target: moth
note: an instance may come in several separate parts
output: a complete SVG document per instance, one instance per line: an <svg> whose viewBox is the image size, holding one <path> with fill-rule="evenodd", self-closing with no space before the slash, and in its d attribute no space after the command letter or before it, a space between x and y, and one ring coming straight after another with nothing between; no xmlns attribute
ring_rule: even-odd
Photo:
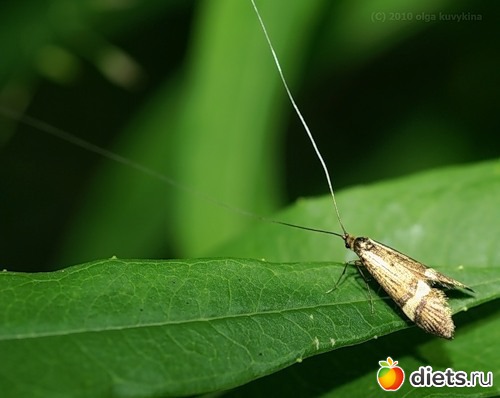
<svg viewBox="0 0 500 398"><path fill-rule="evenodd" d="M386 292L412 321L427 332L448 339L452 339L455 327L451 315L451 311L447 302L447 298L443 291L433 286L437 285L447 288L460 288L472 290L462 283L420 263L406 255L396 250L367 237L355 237L346 233L342 237L345 242L346 247L355 252L359 258L358 265L364 266Z"/></svg>
<svg viewBox="0 0 500 398"><path fill-rule="evenodd" d="M462 283L445 275L394 249L367 237L354 237L347 232L342 223L328 169L318 148L314 138L289 89L280 64L264 23L254 0L250 0L256 13L279 74L290 101L302 124L322 166L328 185L337 219L344 234L326 231L315 231L328 233L343 238L346 248L355 252L359 259L356 264L365 268L402 310L410 320L427 332L448 339L452 339L455 327L451 316L451 312L445 293L435 286L447 288L462 288L472 290Z"/></svg>

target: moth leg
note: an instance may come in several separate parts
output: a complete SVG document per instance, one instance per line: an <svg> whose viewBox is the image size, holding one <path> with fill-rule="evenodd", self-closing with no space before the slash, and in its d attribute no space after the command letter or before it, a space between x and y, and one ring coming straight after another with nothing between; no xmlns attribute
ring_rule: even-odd
<svg viewBox="0 0 500 398"><path fill-rule="evenodd" d="M332 291L336 289L340 281L345 274L347 267L349 264L349 262L346 262L344 267L343 271L335 284L333 288L329 289L326 293L327 294L331 293Z"/></svg>
<svg viewBox="0 0 500 398"><path fill-rule="evenodd" d="M355 264L357 267L358 271L362 277L366 285L371 306L371 311L373 315L374 311L374 307L373 300L371 294L371 290L369 286L368 281L363 272L361 267L365 265L360 260L356 260L355 263Z"/></svg>

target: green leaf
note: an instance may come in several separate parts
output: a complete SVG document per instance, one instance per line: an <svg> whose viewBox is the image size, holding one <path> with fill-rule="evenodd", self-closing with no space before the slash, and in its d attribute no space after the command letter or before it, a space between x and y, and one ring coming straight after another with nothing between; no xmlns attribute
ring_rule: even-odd
<svg viewBox="0 0 500 398"><path fill-rule="evenodd" d="M263 378L233 391L225 396L249 397L264 393L285 396L319 396L332 397L345 396L354 397L381 396L382 391L376 383L377 365L378 361L390 355L399 362L399 366L405 371L406 377L421 366L432 366L434 370L444 371L449 367L467 372L476 371L493 372L494 386L490 388L477 387L457 388L414 388L406 380L398 393L402 396L421 397L437 396L442 397L492 397L500 394L497 380L500 376L500 369L497 349L500 339L500 312L497 300L470 311L453 316L460 331L452 342L430 337L424 334L417 327L351 347L315 357L277 373L270 377Z"/></svg>
<svg viewBox="0 0 500 398"><path fill-rule="evenodd" d="M439 170L398 180L350 190L338 196L347 226L366 224L364 229L379 240L402 241L397 247L417 258L426 257L435 268L469 285L476 292L448 291L453 313L469 310L453 318L457 321L456 340L446 341L430 336L416 328L382 338L378 337L410 327L411 323L383 292L372 292L374 310L373 314L365 285L351 268L334 293L326 294L341 273L343 252L341 240L323 243L334 261L318 262L318 247L312 242L324 236L271 225L261 225L233 245L233 250L247 248L263 255L254 258L271 257L268 252L274 246L276 258L297 255L299 262L269 262L249 259L221 258L174 261L121 260L113 259L80 265L56 272L40 274L0 273L1 330L0 351L7 366L0 371L0 385L5 396L145 396L188 395L230 388L270 374L316 354L334 350L330 355L311 360L306 367L294 366L296 375L283 385L280 373L244 387L242 394L264 385L267 390L300 390L302 381L314 382L324 361L328 361L328 379L319 384L333 393L348 392L359 396L361 391L379 391L375 379L378 362L390 355L406 371L425 365L463 370L494 370L498 375L499 359L492 353L500 341L497 305L475 307L500 297L500 270L494 242L499 228L494 217L500 192L500 164L496 162ZM332 208L327 199L305 200L283 213L284 220L296 222L312 216L309 225L323 227ZM485 391L478 388L460 391L478 395ZM335 349L373 340L352 349ZM454 262L456 249L462 253L461 262ZM376 232L387 228L386 235L379 237ZM383 225L371 224L377 218L383 221ZM311 365L317 369L309 374L307 370Z"/></svg>
<svg viewBox="0 0 500 398"><path fill-rule="evenodd" d="M376 298L374 315L363 286L353 280L334 294L325 294L333 277L341 271L343 265L319 263L275 264L253 260L211 259L176 261L125 261L112 259L73 267L52 273L36 274L2 273L0 299L5 305L1 321L0 353L8 367L2 367L0 383L11 396L22 396L31 390L31 396L69 395L79 386L85 386L85 396L104 396L110 391L119 396L133 390L137 396L194 394L235 386L265 375L316 354L349 345L405 327L409 324L388 298ZM483 270L471 286L479 291L475 297L464 296L452 302L454 309L473 306L492 297L485 287L493 288L500 278L500 272ZM463 279L473 276L464 271Z"/></svg>

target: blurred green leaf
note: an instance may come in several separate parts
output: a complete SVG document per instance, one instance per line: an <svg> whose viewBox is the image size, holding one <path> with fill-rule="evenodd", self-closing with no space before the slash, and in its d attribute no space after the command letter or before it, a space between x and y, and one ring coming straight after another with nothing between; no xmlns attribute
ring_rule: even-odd
<svg viewBox="0 0 500 398"><path fill-rule="evenodd" d="M500 161L494 160L470 165L447 167L374 184L349 188L338 193L337 199L341 215L348 232L356 236L367 236L395 248L428 265L439 264L443 266L490 266L500 263L500 253L497 248L498 226L496 222L498 198L500 194ZM214 252L215 255L242 256L264 258L269 261L343 261L353 257L347 256L340 238L293 229L286 229L270 223L260 223L253 229L247 231L245 235ZM293 206L274 216L277 219L316 228L340 232L330 197L322 197L314 199L300 200Z"/></svg>
<svg viewBox="0 0 500 398"><path fill-rule="evenodd" d="M30 7L18 1L2 6L0 34L2 54L0 98L9 105L16 104L28 114L148 166L229 204L266 215L299 195L324 192L324 179L281 86L272 60L249 1L236 2L231 0L122 2L94 1L71 2L51 0ZM499 5L493 2L336 2L272 1L258 2L294 94L320 145L338 188L444 165L496 157L498 120L495 116L498 48L490 39L498 27L488 15L494 15ZM245 228L248 221L182 196L145 177L20 126L13 132L13 121L1 118L0 141L6 144L1 155L0 179L8 195L2 196L2 262L21 270L29 264L43 270L115 255L132 258L206 255ZM128 56L145 74L139 84L117 86L103 74L102 59L117 53ZM456 22L416 20L417 13L440 14L483 16L482 20ZM373 21L373 12L412 14L416 18L404 21ZM120 76L126 68L115 67Z"/></svg>
<svg viewBox="0 0 500 398"><path fill-rule="evenodd" d="M130 124L117 151L154 168L206 195L251 211L267 214L281 202L281 184L279 148L281 139L276 137L282 130L284 101L276 101L285 97L268 49L249 1L237 2L231 0L200 3L185 70L159 88L139 116ZM112 255L108 248L115 247L123 254L154 251L168 237L179 255L197 256L233 237L248 224L248 220L206 206L196 197L190 197L171 189L167 200L163 187L157 188L158 194L152 194L155 185L140 176L132 176L111 167L101 172L71 230L65 237L64 261L87 258L90 250L95 255ZM269 19L279 21L271 28L281 59L288 64L287 73L291 83L303 63L302 55L323 2L292 2L285 9L278 4L263 4L262 11ZM140 225L141 232L131 229L130 225ZM121 195L125 185L129 194ZM138 207L140 212L132 213Z"/></svg>

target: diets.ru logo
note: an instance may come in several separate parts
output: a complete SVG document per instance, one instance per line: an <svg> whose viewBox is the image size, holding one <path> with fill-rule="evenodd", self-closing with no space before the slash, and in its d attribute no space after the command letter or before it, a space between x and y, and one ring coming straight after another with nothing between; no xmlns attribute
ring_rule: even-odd
<svg viewBox="0 0 500 398"><path fill-rule="evenodd" d="M403 384L405 375L403 369L397 366L398 362L397 361L393 361L391 357L388 357L386 361L379 361L380 368L377 373L377 379L378 383L383 390L388 391L395 391L399 389Z"/></svg>

